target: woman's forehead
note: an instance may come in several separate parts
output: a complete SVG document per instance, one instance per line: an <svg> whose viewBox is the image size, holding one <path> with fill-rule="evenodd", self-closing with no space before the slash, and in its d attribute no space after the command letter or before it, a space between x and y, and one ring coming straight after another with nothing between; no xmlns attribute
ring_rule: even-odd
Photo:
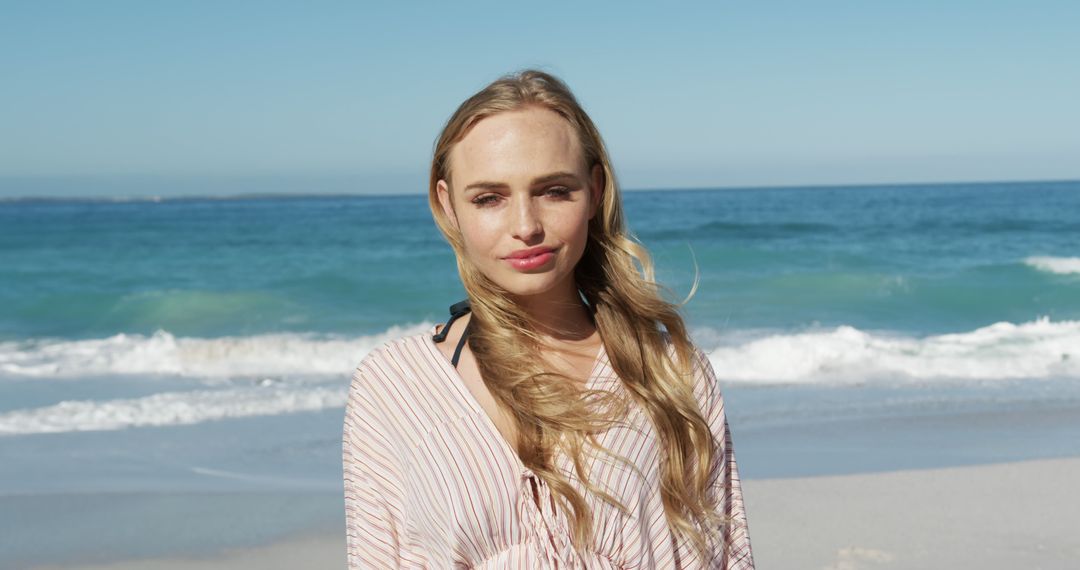
<svg viewBox="0 0 1080 570"><path fill-rule="evenodd" d="M556 171L577 171L582 165L580 143L571 125L560 115L547 109L531 107L522 110L499 113L485 118L474 125L464 138L455 145L450 154L454 172L455 183L469 183L464 178L496 179L524 177Z"/></svg>

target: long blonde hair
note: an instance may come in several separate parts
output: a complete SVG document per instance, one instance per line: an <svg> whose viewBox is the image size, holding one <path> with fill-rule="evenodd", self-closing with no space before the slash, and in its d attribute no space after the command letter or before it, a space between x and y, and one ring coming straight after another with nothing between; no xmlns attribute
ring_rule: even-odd
<svg viewBox="0 0 1080 570"><path fill-rule="evenodd" d="M601 337L611 365L630 396L651 419L663 450L660 459L662 501L670 529L689 538L699 553L706 553L729 519L716 513L717 497L710 494L710 469L720 451L693 393L695 353L677 305L662 299L649 253L626 228L619 189L608 153L597 129L564 82L543 71L528 69L501 77L463 102L448 120L435 144L430 176L429 204L436 223L456 254L459 273L471 304L470 344L486 387L518 427L517 451L522 461L549 485L553 497L569 514L573 545L579 550L590 541L594 531L591 512L584 498L556 466L553 455L560 450L573 460L575 473L587 489L627 513L627 507L589 481L587 452L605 450L594 436L627 416L629 402L603 390L582 390L578 382L542 367L541 342L534 320L513 301L507 291L483 275L467 258L462 237L441 208L436 187L441 178L452 188L449 156L453 147L484 117L533 105L553 110L569 122L581 143L588 172L598 163L603 167L604 185L601 207L589 223L587 246L574 272L577 284Z"/></svg>

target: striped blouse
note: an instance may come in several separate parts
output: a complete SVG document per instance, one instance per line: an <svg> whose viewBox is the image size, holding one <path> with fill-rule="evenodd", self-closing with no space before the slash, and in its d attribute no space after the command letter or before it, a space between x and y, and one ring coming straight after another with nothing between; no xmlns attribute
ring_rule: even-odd
<svg viewBox="0 0 1080 570"><path fill-rule="evenodd" d="M667 525L661 500L658 438L647 415L636 404L627 419L597 436L603 446L630 459L642 472L635 472L619 461L601 461L592 465L589 480L630 508L628 514L584 489L565 454L557 454L555 463L584 496L594 516L594 538L582 561L571 545L568 521L561 509L556 510L545 481L525 466L433 340L437 327L428 331L386 342L364 357L353 374L346 407L343 435L343 460L348 568L608 569L665 568L750 569L754 567L737 467L722 398L713 369L701 349L694 349L698 361L695 390L705 417L722 446L714 472L720 471L713 491L723 493L718 512L734 517L737 523L726 528L729 547L702 562L687 540L677 540ZM612 391L623 389L602 345L587 380L588 388Z"/></svg>

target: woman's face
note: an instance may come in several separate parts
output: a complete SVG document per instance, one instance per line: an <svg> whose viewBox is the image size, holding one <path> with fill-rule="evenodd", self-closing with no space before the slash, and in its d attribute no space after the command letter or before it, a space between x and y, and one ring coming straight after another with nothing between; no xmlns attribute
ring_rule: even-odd
<svg viewBox="0 0 1080 570"><path fill-rule="evenodd" d="M449 156L452 189L444 179L437 182L437 192L443 210L462 235L465 255L485 276L514 295L525 296L543 295L558 299L565 295L577 295L573 272L586 247L589 221L598 209L603 188L603 169L598 164L590 172L584 163L580 144L570 124L558 114L548 109L530 106L520 110L499 113L482 119L452 149Z"/></svg>

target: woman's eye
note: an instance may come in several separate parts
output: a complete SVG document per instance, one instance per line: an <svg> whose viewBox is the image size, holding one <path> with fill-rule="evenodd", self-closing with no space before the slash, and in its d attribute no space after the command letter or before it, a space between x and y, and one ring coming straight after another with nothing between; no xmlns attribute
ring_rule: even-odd
<svg viewBox="0 0 1080 570"><path fill-rule="evenodd" d="M487 207L492 206L499 201L500 196L496 194L488 194L473 198L471 202L480 207ZM557 199L564 199L569 197L572 192L570 188L559 186L555 186L547 189L544 193Z"/></svg>
<svg viewBox="0 0 1080 570"><path fill-rule="evenodd" d="M559 186L548 189L548 193L554 196L559 197L565 197L569 195L571 191L569 188Z"/></svg>
<svg viewBox="0 0 1080 570"><path fill-rule="evenodd" d="M482 207L491 205L497 200L497 196L488 194L488 195L480 196L473 199L472 203Z"/></svg>

